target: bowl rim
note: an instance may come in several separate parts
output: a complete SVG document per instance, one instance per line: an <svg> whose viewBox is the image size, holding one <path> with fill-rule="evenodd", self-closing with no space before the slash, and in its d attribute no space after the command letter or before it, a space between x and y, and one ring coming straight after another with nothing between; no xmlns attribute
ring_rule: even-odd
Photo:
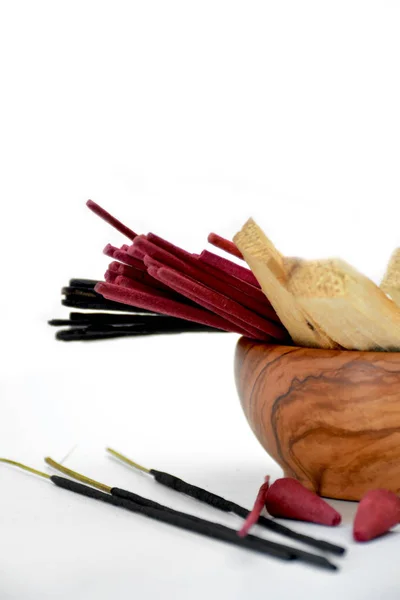
<svg viewBox="0 0 400 600"><path fill-rule="evenodd" d="M389 350L360 350L338 349L321 348L307 347L292 345L271 343L253 339L242 335L237 341L237 345L246 343L246 344L250 343L254 345L261 346L272 349L273 348L284 348L304 351L305 352L325 354L328 353L331 355L344 354L346 353L350 355L366 355L370 357L375 357L381 360L386 356L396 357L400 359L400 349L391 351Z"/></svg>

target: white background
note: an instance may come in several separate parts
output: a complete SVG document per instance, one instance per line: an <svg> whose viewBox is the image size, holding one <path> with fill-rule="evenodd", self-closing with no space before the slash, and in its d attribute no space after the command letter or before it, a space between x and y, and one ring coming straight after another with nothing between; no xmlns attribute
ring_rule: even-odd
<svg viewBox="0 0 400 600"><path fill-rule="evenodd" d="M73 449L66 463L110 484L125 486L166 503L237 527L239 522L165 490L104 456L103 446L110 443L151 467L167 470L249 506L266 472L279 477L280 471L257 445L241 413L232 376L235 336L218 335L115 341L85 345L56 343L46 319L68 314L60 305L60 288L73 276L101 278L108 261L100 252L107 242L122 244L125 240L86 210L84 202L91 197L140 232L153 231L193 251L201 250L211 229L231 238L249 216L254 216L285 254L309 257L341 256L378 281L392 250L399 244L400 150L400 6L395 0L330 2L118 1L21 2L16 0L0 2L0 197L1 293L0 454L41 467L44 454L60 459ZM334 531L300 524L296 528L349 545L349 553L338 576L299 566L290 566L201 539L68 494L10 468L1 467L1 524L0 595L2 599L173 598L308 598L397 599L400 582L398 571L398 533L362 548L351 543L352 504L340 503L345 525Z"/></svg>

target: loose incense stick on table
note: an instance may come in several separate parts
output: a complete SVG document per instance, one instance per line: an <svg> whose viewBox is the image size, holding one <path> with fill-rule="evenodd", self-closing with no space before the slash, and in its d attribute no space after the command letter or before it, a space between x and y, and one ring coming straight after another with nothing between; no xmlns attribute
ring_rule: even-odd
<svg viewBox="0 0 400 600"><path fill-rule="evenodd" d="M192 497L198 500L225 512L229 512L246 519L250 511L233 502L227 500L213 493L188 483L170 474L152 469L148 469L137 463L111 448L106 448L108 452L118 459L132 467L153 476L155 480L165 486ZM343 555L346 549L326 541L317 539L311 537L294 531L285 526L280 524L273 520L261 516L257 524L265 528L288 537L299 541L324 551L331 552L338 555Z"/></svg>
<svg viewBox="0 0 400 600"><path fill-rule="evenodd" d="M324 557L306 552L301 550L250 535L245 538L240 538L236 531L225 526L182 512L175 510L120 488L112 487L87 477L60 464L49 457L45 459L47 464L72 478L91 486L100 491L101 497L97 497L92 493L91 497L105 501L102 493L110 494L113 499L123 503L123 507L134 512L140 512L150 517L202 535L240 546L235 540L248 540L249 544L242 546L249 549L267 553L286 560L295 559L329 570L337 570L336 566Z"/></svg>
<svg viewBox="0 0 400 600"><path fill-rule="evenodd" d="M51 481L56 486L83 496L109 504L149 518L158 521L210 538L225 542L238 547L251 550L269 556L288 561L300 558L298 554L276 544L257 538L246 540L238 538L235 531L218 524L214 524L197 518L188 518L184 513L180 514L167 509L154 507L155 503L135 495L137 502L124 498L125 491L110 487L75 473L81 479L88 482L88 486L60 476L52 476L12 460L0 458L0 462L6 463ZM311 555L307 560L306 556L301 557L303 561L326 569L336 571L337 567L322 557Z"/></svg>

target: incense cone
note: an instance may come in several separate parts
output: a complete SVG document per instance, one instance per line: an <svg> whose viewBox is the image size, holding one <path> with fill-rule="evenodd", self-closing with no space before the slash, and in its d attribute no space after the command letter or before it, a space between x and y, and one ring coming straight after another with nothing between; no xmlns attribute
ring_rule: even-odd
<svg viewBox="0 0 400 600"><path fill-rule="evenodd" d="M383 489L376 489L367 492L360 502L358 508L354 521L353 532L353 536L356 541L363 542L371 540L387 532L400 522L400 500L397 495L390 491Z"/></svg>
<svg viewBox="0 0 400 600"><path fill-rule="evenodd" d="M281 478L274 482L267 492L265 505L270 515L276 517L288 518L332 526L339 525L341 521L341 515L323 499L313 492L304 487L301 483L294 479L290 478Z"/></svg>

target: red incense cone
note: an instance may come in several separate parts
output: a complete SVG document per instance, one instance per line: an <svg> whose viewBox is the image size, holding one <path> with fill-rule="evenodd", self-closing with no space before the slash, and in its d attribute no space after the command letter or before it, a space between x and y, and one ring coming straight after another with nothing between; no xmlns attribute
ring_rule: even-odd
<svg viewBox="0 0 400 600"><path fill-rule="evenodd" d="M294 519L332 526L339 525L341 521L341 515L324 500L316 494L304 487L301 483L294 479L290 478L281 478L274 482L269 489L266 496L266 507L268 512L271 516Z"/></svg>
<svg viewBox="0 0 400 600"><path fill-rule="evenodd" d="M400 500L393 492L383 489L375 489L366 493L360 502L358 508L354 521L353 532L353 536L356 541L363 542L371 540L384 534L400 522Z"/></svg>
<svg viewBox="0 0 400 600"><path fill-rule="evenodd" d="M257 495L253 508L247 517L241 529L239 530L238 534L241 538L247 535L252 526L256 524L265 505L266 497L269 487L269 483L270 477L266 475L264 484L260 488Z"/></svg>

